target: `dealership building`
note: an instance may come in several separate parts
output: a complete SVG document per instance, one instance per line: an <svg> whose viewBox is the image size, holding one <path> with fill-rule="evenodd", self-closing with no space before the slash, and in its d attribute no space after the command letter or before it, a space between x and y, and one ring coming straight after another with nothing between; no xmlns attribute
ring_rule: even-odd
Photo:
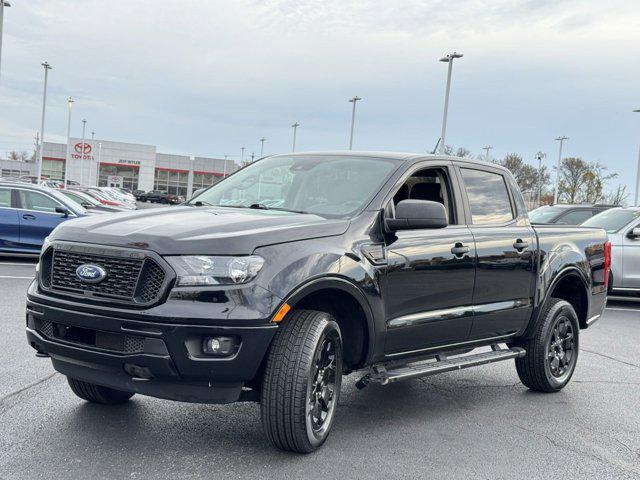
<svg viewBox="0 0 640 480"><path fill-rule="evenodd" d="M71 148L67 166L67 144L44 142L43 155L42 175L48 178L62 180L66 172L69 180L76 181L84 185L113 186L128 188L132 190L160 190L189 197L193 191L213 184L239 168L232 160L161 153L157 152L156 146L101 140L85 140L83 147L82 139L70 138ZM32 162L22 162L2 160L0 166L2 176L14 176L37 175L37 164Z"/></svg>

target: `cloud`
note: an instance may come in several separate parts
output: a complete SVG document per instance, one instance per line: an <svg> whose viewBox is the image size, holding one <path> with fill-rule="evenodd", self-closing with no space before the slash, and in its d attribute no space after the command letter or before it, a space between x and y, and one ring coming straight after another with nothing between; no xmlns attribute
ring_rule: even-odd
<svg viewBox="0 0 640 480"><path fill-rule="evenodd" d="M42 82L40 62L45 59L52 63L47 126L52 134L66 133L66 96L74 96L74 128L77 134L83 116L101 137L157 145L161 148L186 154L239 154L240 146L259 150L258 139L266 135L269 154L289 149L292 122L300 121L299 148L340 148L346 145L350 114L348 98L357 94L365 99L358 106L356 145L362 148L425 151L436 143L442 110L445 66L437 61L442 54L455 49L466 54L455 66L449 128L450 142L476 151L487 142L494 144L496 156L515 150L530 159L537 150L554 150L553 137L565 133L573 138L567 147L589 159L603 159L620 172L634 155L632 102L637 100L640 11L627 1L468 0L450 1L297 0L173 1L35 0L15 3L6 13L2 77L0 81L0 119L32 133L38 129ZM0 141L8 141L0 129Z"/></svg>

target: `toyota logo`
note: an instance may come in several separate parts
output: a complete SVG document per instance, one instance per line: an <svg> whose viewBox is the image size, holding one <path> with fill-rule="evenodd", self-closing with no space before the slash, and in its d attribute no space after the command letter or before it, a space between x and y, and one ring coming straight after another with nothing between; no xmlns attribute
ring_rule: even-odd
<svg viewBox="0 0 640 480"><path fill-rule="evenodd" d="M84 154L86 155L91 153L92 149L91 145L87 143L84 143L84 147L83 148L83 143L79 143L75 144L74 149L78 154Z"/></svg>

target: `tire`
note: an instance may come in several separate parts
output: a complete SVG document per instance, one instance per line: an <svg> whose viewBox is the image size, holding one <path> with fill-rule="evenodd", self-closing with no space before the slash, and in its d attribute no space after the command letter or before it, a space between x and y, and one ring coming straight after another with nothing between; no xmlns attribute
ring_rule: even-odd
<svg viewBox="0 0 640 480"><path fill-rule="evenodd" d="M270 442L278 449L300 453L309 453L320 447L326 440L332 427L339 398L342 373L342 340L339 327L331 315L323 312L307 310L299 310L291 313L278 330L268 355L261 391L261 417L263 428Z"/></svg>
<svg viewBox="0 0 640 480"><path fill-rule="evenodd" d="M79 380L71 377L67 377L68 382L71 389L76 395L82 399L92 403L96 403L106 405L112 405L121 404L129 400L134 394L134 393L122 391Z"/></svg>
<svg viewBox="0 0 640 480"><path fill-rule="evenodd" d="M145 197L140 197L139 201L145 203L147 200Z"/></svg>
<svg viewBox="0 0 640 480"><path fill-rule="evenodd" d="M571 378L577 364L579 349L579 322L574 308L564 300L552 298L538 320L532 338L520 345L526 349L526 355L515 360L517 372L521 382L531 390L550 393L559 391L567 385Z"/></svg>
<svg viewBox="0 0 640 480"><path fill-rule="evenodd" d="M160 201L160 203L165 204L169 203L167 202L169 201L165 198L162 198Z"/></svg>

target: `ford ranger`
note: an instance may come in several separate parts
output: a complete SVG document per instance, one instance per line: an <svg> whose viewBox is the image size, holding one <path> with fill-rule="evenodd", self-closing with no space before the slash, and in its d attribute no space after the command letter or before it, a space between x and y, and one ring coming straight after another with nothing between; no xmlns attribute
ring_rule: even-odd
<svg viewBox="0 0 640 480"><path fill-rule="evenodd" d="M260 402L262 426L268 439L276 448L309 453L325 442L335 418L343 375L355 373L359 389L373 382L383 384L512 359L522 384L535 391L555 393L567 385L577 364L581 331L597 321L605 307L611 255L606 233L599 228L532 227L520 192L511 174L500 166L473 160L434 155L368 152L315 152L273 156L254 162L177 207L88 217L62 223L49 235L42 249L35 281L29 286L26 316L27 339L38 357L50 358L55 369L67 377L71 390L82 399L101 404L124 403L136 393L185 402L222 403L250 400Z"/></svg>

